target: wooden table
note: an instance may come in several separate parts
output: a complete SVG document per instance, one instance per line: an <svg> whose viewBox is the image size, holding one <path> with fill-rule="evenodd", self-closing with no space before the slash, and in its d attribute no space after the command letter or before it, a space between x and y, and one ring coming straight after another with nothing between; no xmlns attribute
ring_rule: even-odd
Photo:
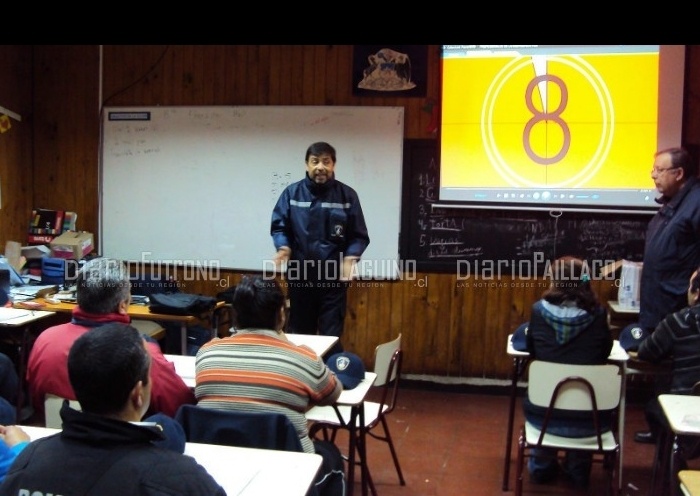
<svg viewBox="0 0 700 496"><path fill-rule="evenodd" d="M510 466L512 447L512 440L515 409L517 394L517 381L524 375L530 356L528 352L515 350L512 345L512 333L507 336L507 345L506 349L507 355L513 359L513 368L511 374L511 385L505 454L502 487L502 491L508 491ZM629 356L620 345L618 340L614 340L612 348L607 360L619 365L622 373L622 388L618 419L618 436L620 448L619 459L619 474L618 485L620 490L622 489L623 449L626 396L626 381L627 363Z"/></svg>
<svg viewBox="0 0 700 496"><path fill-rule="evenodd" d="M297 452L247 448L186 442L184 454L191 456L210 473L215 480L224 488L229 496L235 495L254 496L281 494L292 496L305 496L311 486L322 463L322 457L317 454ZM29 426L21 426L30 436L32 440L58 433L61 429Z"/></svg>
<svg viewBox="0 0 700 496"><path fill-rule="evenodd" d="M187 327L202 321L194 315L179 315L152 313L147 305L137 304L131 304L128 308L127 312L131 319L170 322L175 322L180 324L181 336L181 354L187 355ZM50 303L41 298L36 300L31 300L45 305L44 309L52 312L65 313L71 313L78 304L66 302ZM218 324L218 312L228 305L224 302L220 300L211 312L212 322L211 326L213 338L216 333Z"/></svg>
<svg viewBox="0 0 700 496"><path fill-rule="evenodd" d="M685 496L700 496L700 470L681 470L678 475L680 483L680 487Z"/></svg>

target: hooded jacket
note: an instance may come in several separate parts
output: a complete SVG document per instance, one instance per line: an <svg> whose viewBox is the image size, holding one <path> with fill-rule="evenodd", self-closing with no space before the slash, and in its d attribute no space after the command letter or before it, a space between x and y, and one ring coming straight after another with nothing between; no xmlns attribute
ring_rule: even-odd
<svg viewBox="0 0 700 496"><path fill-rule="evenodd" d="M17 457L0 488L0 495L34 494L119 496L123 495L164 496L225 496L225 492L207 471L191 457L155 446L152 442L162 440L162 434L157 428L139 425L74 410L68 406L64 406L61 411L63 430L57 434L31 442Z"/></svg>
<svg viewBox="0 0 700 496"><path fill-rule="evenodd" d="M559 363L582 364L601 364L606 363L614 341L607 322L607 312L602 306L598 306L592 314L572 305L554 305L543 299L533 305L527 338L527 348L532 358Z"/></svg>
<svg viewBox="0 0 700 496"><path fill-rule="evenodd" d="M542 299L533 305L527 335L527 348L531 358L550 362L586 365L605 364L612 349L613 339L607 321L607 311L598 305L592 314L573 305L554 305ZM557 410L550 426L555 427L566 427L569 436L574 435L585 436L593 434L590 412L574 412ZM541 426L546 409L531 404L527 397L522 400L525 417L536 425ZM610 426L612 422L612 411L601 411L601 425Z"/></svg>

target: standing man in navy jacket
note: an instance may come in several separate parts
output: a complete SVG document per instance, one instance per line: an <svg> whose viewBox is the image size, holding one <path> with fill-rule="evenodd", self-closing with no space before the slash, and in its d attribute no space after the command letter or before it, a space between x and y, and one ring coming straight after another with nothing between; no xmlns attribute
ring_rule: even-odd
<svg viewBox="0 0 700 496"><path fill-rule="evenodd" d="M341 337L346 313L346 299L348 283L356 273L355 265L367 247L370 241L359 197L353 188L335 179L336 151L329 143L317 142L309 146L305 155L306 173L304 179L287 186L280 196L272 212L271 235L277 251L273 259L278 268L286 263L286 280L290 302L290 316L287 331L293 333L331 335ZM328 352L329 356L344 350L340 341Z"/></svg>
<svg viewBox="0 0 700 496"><path fill-rule="evenodd" d="M687 290L689 278L700 263L700 182L698 178L698 165L688 152L681 148L671 148L656 153L651 175L656 188L661 195L656 201L662 205L649 224L646 236L640 291L640 326L649 333L653 332L658 324L669 314L684 308L687 304Z"/></svg>
<svg viewBox="0 0 700 496"><path fill-rule="evenodd" d="M647 229L640 289L640 306L639 325L647 334L651 334L665 317L684 308L688 303L687 298L688 280L700 263L700 181L698 177L698 164L684 148L669 148L656 153L651 175L657 190L661 195L656 201L662 205L650 222ZM635 433L635 441L645 443L653 443L657 439L652 429ZM666 378L661 375L655 379L655 395L668 389Z"/></svg>

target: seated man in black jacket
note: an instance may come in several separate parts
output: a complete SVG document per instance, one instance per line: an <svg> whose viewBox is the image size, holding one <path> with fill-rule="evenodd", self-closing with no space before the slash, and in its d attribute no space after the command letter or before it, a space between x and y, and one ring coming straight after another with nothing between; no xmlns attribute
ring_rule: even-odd
<svg viewBox="0 0 700 496"><path fill-rule="evenodd" d="M186 496L225 495L224 489L192 458L154 445L165 437L159 424L139 422L148 408L151 396L150 356L138 331L130 325L111 323L93 329L79 337L72 345L68 358L69 379L83 411L73 410L66 402L61 411L63 429L60 433L31 442L17 457L0 488L0 494L78 494L108 496L165 494Z"/></svg>
<svg viewBox="0 0 700 496"><path fill-rule="evenodd" d="M700 381L700 327L700 266L691 276L687 293L688 307L668 315L658 325L653 333L640 342L636 356L641 360L658 363L665 359L672 359L670 383L666 391L657 391L653 399L647 404L645 412L646 419L651 429L649 435L634 437L639 442L657 442L659 433L669 428L666 418L656 396L661 393L680 394L690 394L696 382Z"/></svg>

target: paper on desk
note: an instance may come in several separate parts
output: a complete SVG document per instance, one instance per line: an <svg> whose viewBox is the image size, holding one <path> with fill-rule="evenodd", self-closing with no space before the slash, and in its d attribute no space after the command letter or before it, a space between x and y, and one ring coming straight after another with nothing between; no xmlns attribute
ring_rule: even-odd
<svg viewBox="0 0 700 496"><path fill-rule="evenodd" d="M38 259L50 255L51 251L49 247L45 245L33 245L29 246L25 246L21 247L21 253L27 260Z"/></svg>
<svg viewBox="0 0 700 496"><path fill-rule="evenodd" d="M5 322L14 319L27 316L30 314L30 311L8 307L0 307L0 322Z"/></svg>

